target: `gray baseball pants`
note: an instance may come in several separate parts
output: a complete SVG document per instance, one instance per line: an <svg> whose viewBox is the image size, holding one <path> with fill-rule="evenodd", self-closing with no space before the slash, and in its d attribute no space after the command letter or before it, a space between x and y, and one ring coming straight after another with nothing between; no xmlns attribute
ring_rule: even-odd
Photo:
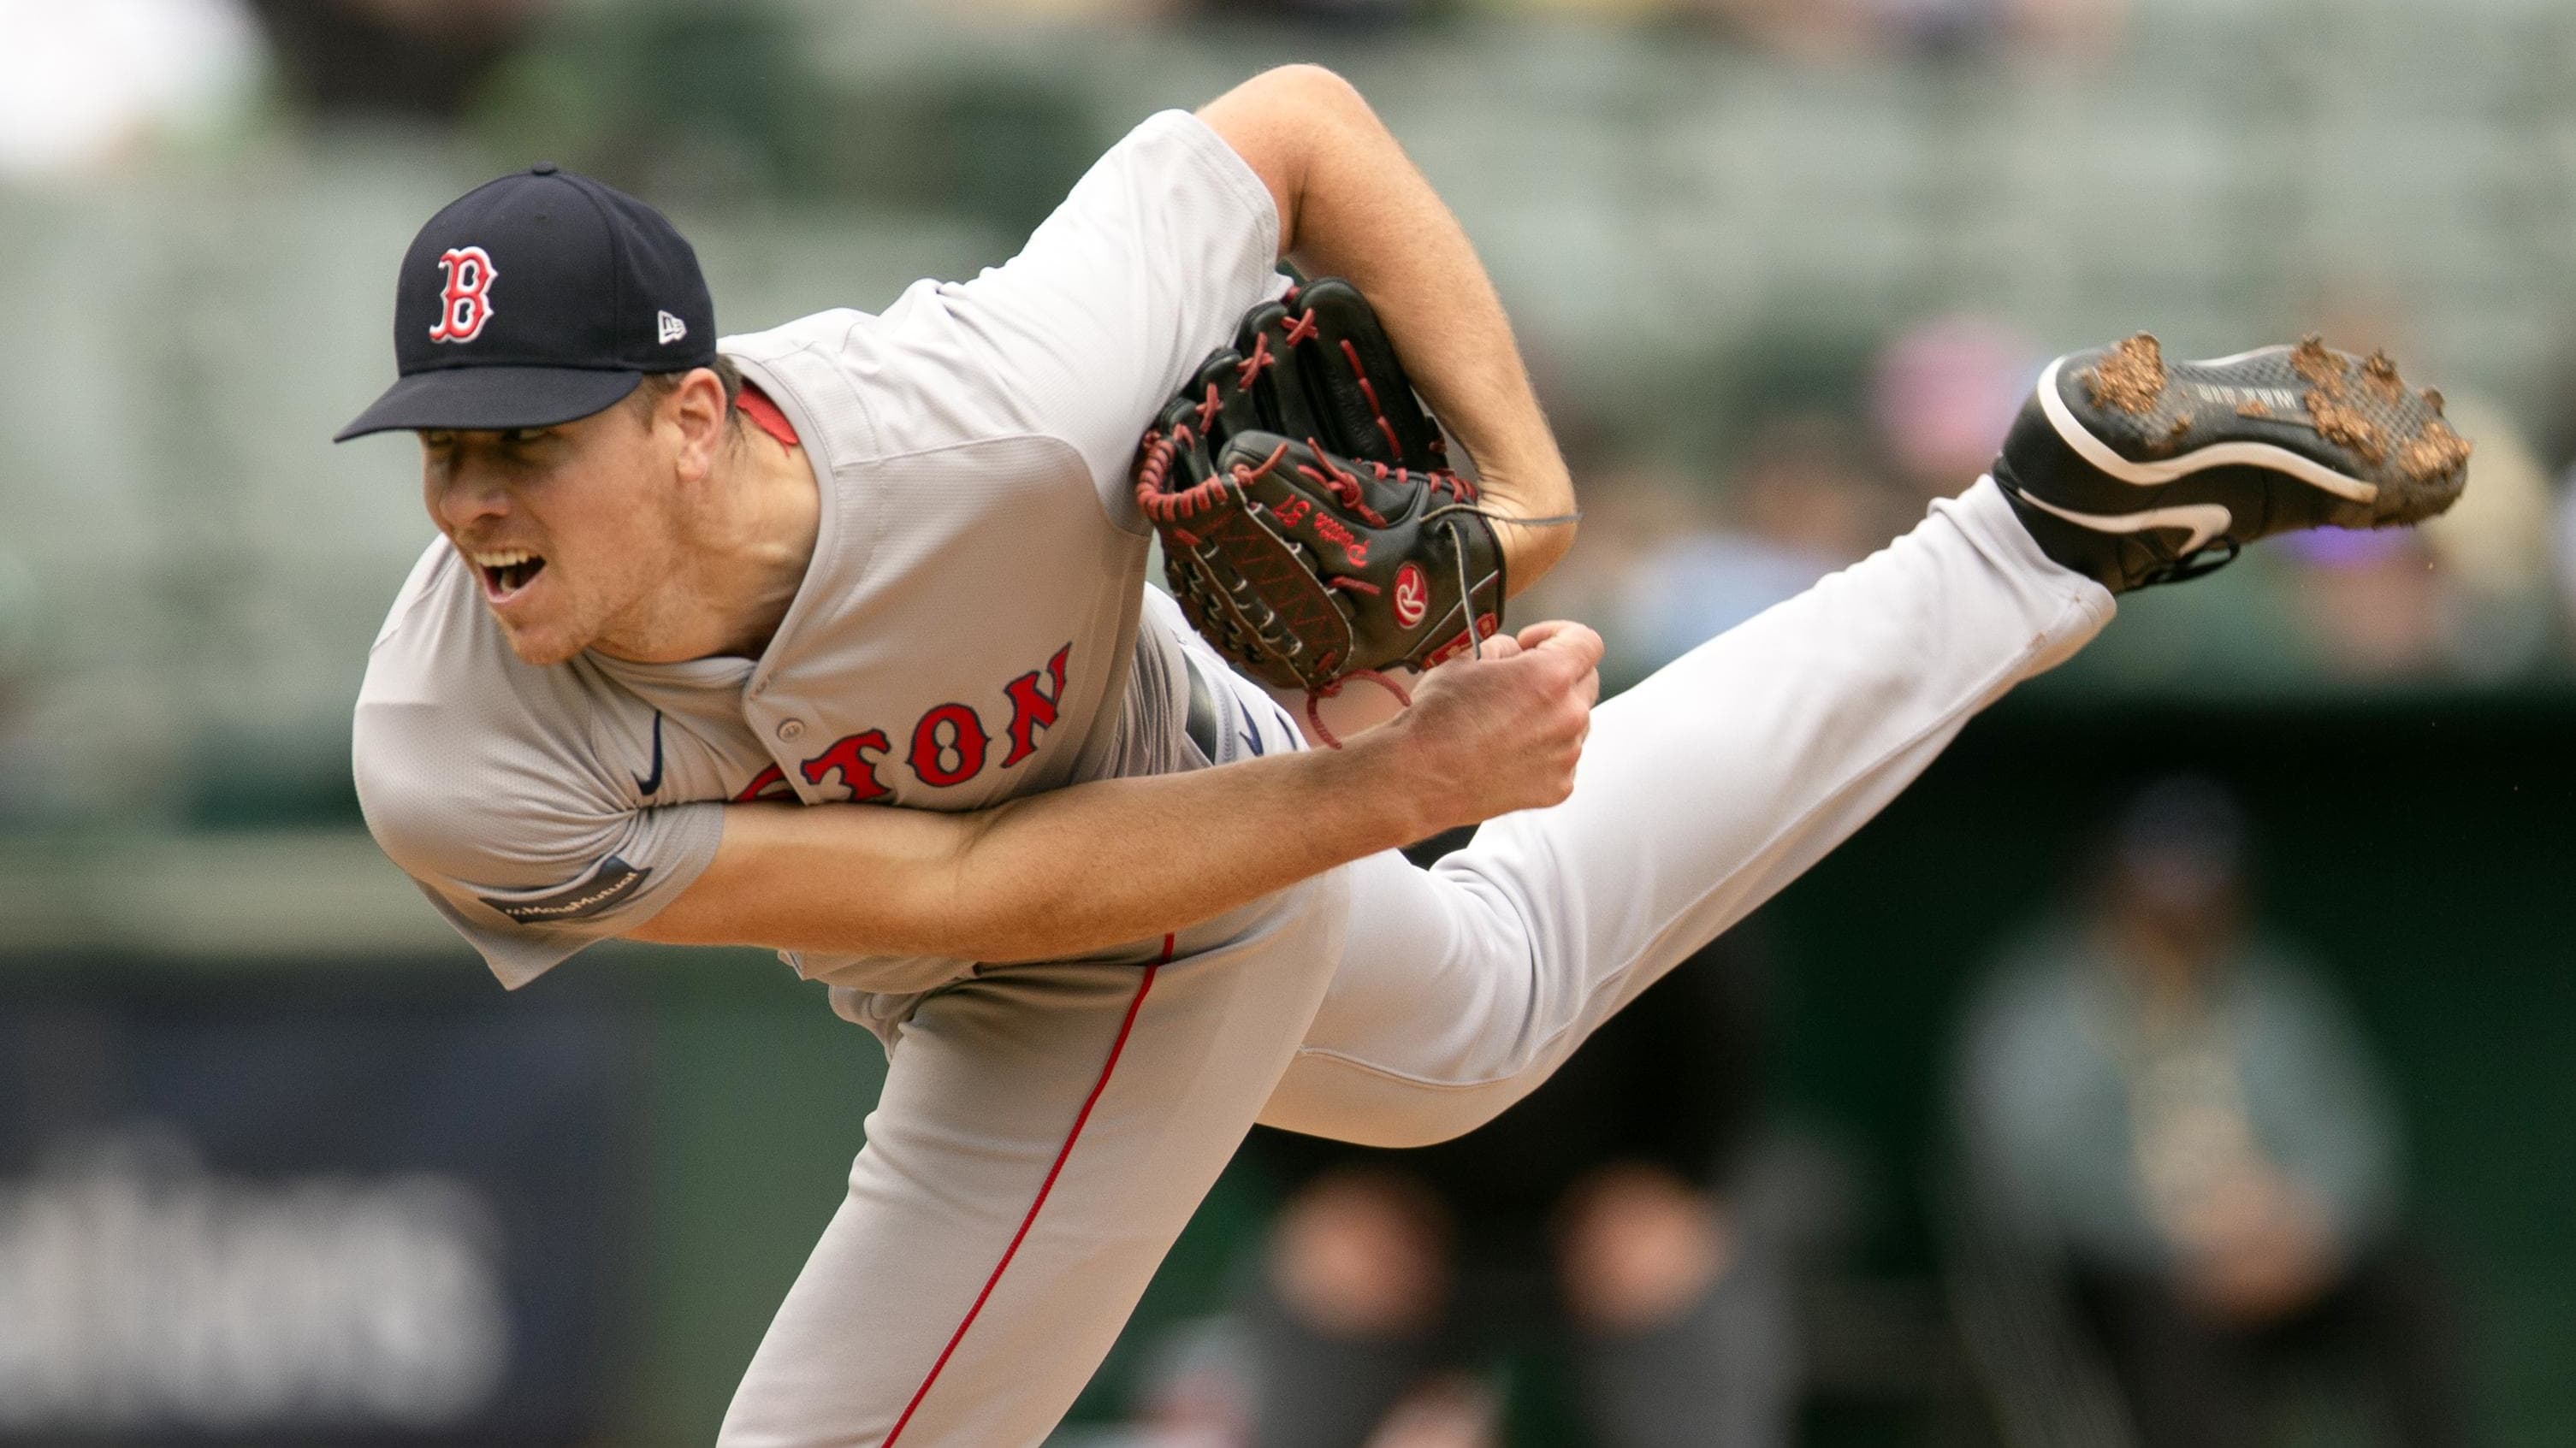
<svg viewBox="0 0 2576 1448"><path fill-rule="evenodd" d="M1895 796L1980 708L2080 648L2112 615L2110 594L2042 556L1990 480L1981 482L1883 551L1686 655L1598 710L1573 796L1554 808L1502 817L1428 872L1388 853L1332 872L1278 896L1222 941L1179 940L1148 964L1060 964L998 969L906 1002L848 1194L772 1323L724 1421L721 1448L1033 1448L1048 1435L1111 1345L1165 1253L1253 1122L1372 1145L1426 1144L1473 1129L1537 1085L1609 1014L1819 859Z"/></svg>

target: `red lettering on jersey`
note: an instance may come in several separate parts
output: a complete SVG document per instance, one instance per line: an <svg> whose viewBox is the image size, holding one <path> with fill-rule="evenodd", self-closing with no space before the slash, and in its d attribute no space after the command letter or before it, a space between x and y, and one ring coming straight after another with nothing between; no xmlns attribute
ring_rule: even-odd
<svg viewBox="0 0 2576 1448"><path fill-rule="evenodd" d="M961 783L981 772L990 740L975 710L961 702L938 705L923 716L913 733L908 765L926 785L944 787ZM939 737L942 724L948 727L951 737L945 741ZM957 760L953 769L944 762L952 752Z"/></svg>
<svg viewBox="0 0 2576 1448"><path fill-rule="evenodd" d="M497 273L487 252L477 245L445 251L438 260L447 277L442 293L440 319L428 332L433 342L472 342L495 312L487 293Z"/></svg>
<svg viewBox="0 0 2576 1448"><path fill-rule="evenodd" d="M1038 732L1056 723L1064 694L1067 665L1071 643L1056 652L1042 671L1031 671L1006 684L1006 693L1013 707L1009 725L1010 747L1000 767L1011 768L1035 752ZM1052 686L1043 692L1040 687L1042 672Z"/></svg>
<svg viewBox="0 0 2576 1448"><path fill-rule="evenodd" d="M838 773L853 803L886 796L889 792L877 777L874 762L866 756L871 749L881 756L890 750L889 740L881 730L871 729L838 739L820 755L806 761L800 767L800 771L809 784L820 786L830 774Z"/></svg>
<svg viewBox="0 0 2576 1448"><path fill-rule="evenodd" d="M773 763L763 768L739 793L732 797L733 802L750 802L758 800L792 798L793 794L780 767Z"/></svg>

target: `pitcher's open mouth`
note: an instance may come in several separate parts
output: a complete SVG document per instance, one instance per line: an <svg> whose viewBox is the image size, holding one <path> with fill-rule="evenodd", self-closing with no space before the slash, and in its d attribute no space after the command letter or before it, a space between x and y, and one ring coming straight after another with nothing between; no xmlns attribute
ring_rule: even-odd
<svg viewBox="0 0 2576 1448"><path fill-rule="evenodd" d="M545 567L545 558L521 549L472 553L469 558L480 574L488 600L497 603L512 597L529 585Z"/></svg>

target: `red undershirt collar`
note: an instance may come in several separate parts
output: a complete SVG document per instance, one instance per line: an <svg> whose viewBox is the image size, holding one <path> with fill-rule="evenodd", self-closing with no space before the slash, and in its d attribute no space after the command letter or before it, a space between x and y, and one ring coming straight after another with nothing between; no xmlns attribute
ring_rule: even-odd
<svg viewBox="0 0 2576 1448"><path fill-rule="evenodd" d="M773 401L754 384L744 381L737 396L737 407L758 427L786 447L793 448L800 446L800 440L791 423Z"/></svg>

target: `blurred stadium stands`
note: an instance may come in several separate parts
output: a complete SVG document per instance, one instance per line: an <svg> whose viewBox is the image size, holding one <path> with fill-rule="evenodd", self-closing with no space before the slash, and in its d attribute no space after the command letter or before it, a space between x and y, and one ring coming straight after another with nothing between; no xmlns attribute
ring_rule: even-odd
<svg viewBox="0 0 2576 1448"><path fill-rule="evenodd" d="M13 681L0 744L0 820L109 814L159 822L346 806L328 781L363 646L406 562L426 539L399 439L332 451L322 440L382 382L388 274L416 220L466 184L541 155L592 168L672 205L704 254L727 327L749 330L825 304L883 305L908 280L997 262L1096 151L1151 108L1192 103L1267 60L1324 58L1358 80L1463 217L1495 271L1559 412L1693 459L1710 482L1759 413L1767 381L1936 313L1977 313L2031 339L2035 357L2149 325L2181 356L2232 350L2366 310L2383 316L2411 371L2531 418L2546 409L2576 265L2576 13L2556 4L2279 3L2143 5L2118 55L2063 63L1987 53L1791 63L1670 23L1473 16L1349 35L1253 25L1004 27L889 6L598 6L563 11L494 71L460 125L319 118L246 96L231 128L153 153L0 188L0 343L20 362L0 403L0 580L0 675Z"/></svg>
<svg viewBox="0 0 2576 1448"><path fill-rule="evenodd" d="M0 131L30 126L40 82L114 72L119 41L61 16L226 12L206 75L135 92L129 120L0 153L0 980L96 961L117 993L203 973L381 968L385 981L478 969L360 834L346 769L348 708L383 609L430 536L403 441L326 442L387 380L388 283L418 221L466 186L545 156L665 204L700 248L727 330L747 330L1001 261L1096 152L1154 108L1195 105L1263 64L1319 59L1355 79L1452 203L1489 262L1580 461L1655 465L1723 510L1739 454L1783 416L1828 416L1886 474L1891 439L1872 435L1874 358L1927 319L1970 317L2039 359L2146 327L2178 355L2222 354L2323 326L2338 344L2379 345L2489 418L2474 476L2502 511L2415 550L2251 558L2209 586L2133 601L2105 644L1971 732L1959 759L1782 903L1791 990L1782 1097L1842 1133L1884 1188L1820 1361L1857 1363L1817 1441L1981 1441L1954 1364L1891 1369L1869 1345L1941 1340L1939 1300L1913 1186L1939 1021L1993 932L2048 885L2052 853L2120 783L2103 738L2229 776L2281 831L2274 892L2358 974L2363 1013L2392 1043L2432 1199L2459 1223L2493 1334L2485 1382L2509 1442L2576 1436L2576 1265L2562 1211L2576 1168L2576 996L2564 979L2576 690L2570 690L2576 526L2557 478L2576 442L2576 10L2557 0L2143 0L2099 11L2092 42L2041 45L1968 23L2004 4L1856 7L1953 18L1819 55L1771 30L1782 6L1312 5L1303 24L1229 7L1121 21L1050 6L642 0L462 5L498 38L379 107L366 83L310 83L352 53L289 45L289 20L334 6L126 0L94 10L1 0ZM654 1075L632 1098L642 1205L619 1229L635 1271L592 1441L704 1442L766 1313L829 1207L875 1072L874 1050L767 962L634 950L573 1005L606 1013ZM1263 1189L1230 1178L1083 1414L1112 1420L1157 1329L1207 1305Z"/></svg>

